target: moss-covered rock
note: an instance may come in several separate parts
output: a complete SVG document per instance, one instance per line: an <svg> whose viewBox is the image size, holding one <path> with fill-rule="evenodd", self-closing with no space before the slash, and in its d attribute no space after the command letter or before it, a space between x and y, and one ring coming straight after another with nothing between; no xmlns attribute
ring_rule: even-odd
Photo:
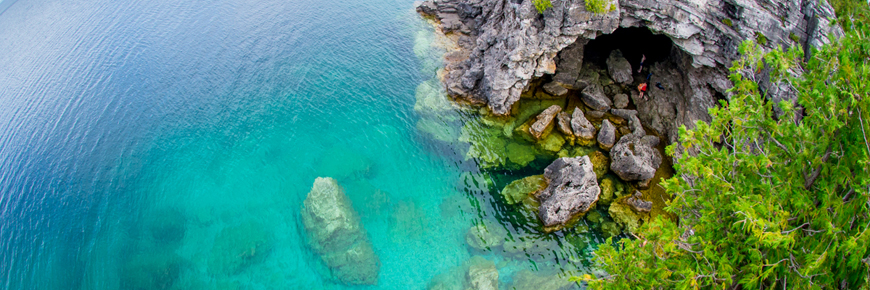
<svg viewBox="0 0 870 290"><path fill-rule="evenodd" d="M525 167L531 162L535 160L536 151L534 147L530 145L526 145L515 142L510 142L506 147L506 153L507 157L510 162L518 167Z"/></svg>
<svg viewBox="0 0 870 290"><path fill-rule="evenodd" d="M627 205L623 203L625 198L621 198L611 204L608 211L613 220L617 223L621 225L629 232L635 232L639 227L641 223L641 216L635 212Z"/></svg>
<svg viewBox="0 0 870 290"><path fill-rule="evenodd" d="M538 146L541 150L546 151L553 153L556 153L560 151L565 142L565 141L561 134L556 132L552 132L537 143Z"/></svg>
<svg viewBox="0 0 870 290"><path fill-rule="evenodd" d="M496 168L504 165L507 160L506 155L506 148L507 142L503 137L502 130L485 125L478 121L467 121L462 128L459 140L470 144L469 150L466 154L466 159L476 159L480 167L484 169L491 168Z"/></svg>
<svg viewBox="0 0 870 290"><path fill-rule="evenodd" d="M610 168L610 158L603 153L599 151L594 151L588 155L593 165L593 170L598 178L599 179L603 178L604 176Z"/></svg>
<svg viewBox="0 0 870 290"><path fill-rule="evenodd" d="M612 221L607 221L601 224L601 231L603 235L605 238L618 236L622 231L619 225L616 223Z"/></svg>
<svg viewBox="0 0 870 290"><path fill-rule="evenodd" d="M536 175L532 176L529 176L512 182L505 187L501 192L501 193L509 204L516 204L521 202L525 199L530 198L533 194L546 188L548 184L546 179L541 175Z"/></svg>
<svg viewBox="0 0 870 290"><path fill-rule="evenodd" d="M594 210L587 213L586 217L587 221L588 221L593 224L600 224L604 222L604 218L598 211Z"/></svg>
<svg viewBox="0 0 870 290"><path fill-rule="evenodd" d="M598 204L604 206L608 205L614 200L615 196L615 187L613 179L608 177L605 177L599 181L599 186L601 189L601 194L599 198Z"/></svg>

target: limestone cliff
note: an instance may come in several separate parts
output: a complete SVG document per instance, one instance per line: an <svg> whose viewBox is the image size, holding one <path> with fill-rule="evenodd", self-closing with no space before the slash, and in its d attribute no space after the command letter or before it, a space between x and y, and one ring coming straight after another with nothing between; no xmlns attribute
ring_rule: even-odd
<svg viewBox="0 0 870 290"><path fill-rule="evenodd" d="M835 14L829 4L813 0L613 0L613 10L604 14L594 14L586 10L584 0L551 0L553 6L540 15L529 0L428 0L417 7L418 12L437 18L441 32L454 35L459 49L446 55L445 82L449 96L488 106L494 114L507 115L533 79L549 74L555 82L560 80L569 89L580 89L573 86L574 80L582 83L583 46L590 40L604 34L609 34L621 27L645 27L654 33L667 36L674 44L667 64L659 64L651 69L656 75L671 82L663 90L651 90L651 102L635 98L641 120L647 125L659 131L670 142L676 141L676 128L681 124L691 124L698 120L709 120L707 109L715 104L716 94L724 94L730 84L727 78L727 68L737 56L737 45L747 39L763 39L765 47L788 46L797 43L805 48L818 46L827 42L827 35L839 36L843 33L838 27L828 25Z"/></svg>

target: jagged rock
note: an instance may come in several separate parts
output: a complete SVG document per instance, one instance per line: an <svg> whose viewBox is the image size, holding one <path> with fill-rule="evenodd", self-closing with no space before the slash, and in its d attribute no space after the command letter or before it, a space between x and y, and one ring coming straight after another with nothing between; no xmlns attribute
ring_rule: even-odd
<svg viewBox="0 0 870 290"><path fill-rule="evenodd" d="M480 223L470 228L466 235L466 242L469 246L478 250L490 250L503 244L507 235L506 231L499 225L495 225L483 223Z"/></svg>
<svg viewBox="0 0 870 290"><path fill-rule="evenodd" d="M662 162L662 157L656 148L650 146L644 142L641 142L641 137L635 134L631 134L622 137L611 150L611 170L621 178L626 181L641 181L651 179Z"/></svg>
<svg viewBox="0 0 870 290"><path fill-rule="evenodd" d="M601 111L605 111L609 110L612 104L610 99L605 95L603 90L601 86L597 84L591 84L581 91L581 99L586 105L595 110Z"/></svg>
<svg viewBox="0 0 870 290"><path fill-rule="evenodd" d="M639 212L643 212L647 213L651 211L652 207L652 202L643 200L642 197L643 197L641 191L636 191L633 195L626 200L626 204L630 205L633 209Z"/></svg>
<svg viewBox="0 0 870 290"><path fill-rule="evenodd" d="M512 182L505 187L501 192L501 193L505 198L508 204L516 204L521 202L525 199L539 192L547 187L548 183L543 175L535 175L533 176L529 176Z"/></svg>
<svg viewBox="0 0 870 290"><path fill-rule="evenodd" d="M619 49L612 51L606 61L607 68L610 75L613 80L618 83L625 84L629 84L633 81L632 72L632 68L630 64L623 56L622 52Z"/></svg>
<svg viewBox="0 0 870 290"><path fill-rule="evenodd" d="M721 1L714 5L699 2L634 0L611 1L614 9L608 13L596 14L586 10L584 1L558 1L542 15L537 12L532 1L428 0L418 6L418 11L436 18L443 33L455 33L458 52L449 54L445 66L446 90L451 96L487 106L496 114L506 115L532 79L551 74L562 83L560 76L571 77L576 70L565 68L564 73L557 67L570 62L571 55L580 56L585 42L600 35L613 33L618 27L646 27L654 33L667 36L674 44L671 61L662 64L682 73L677 77L655 73L652 82L667 82L668 91L659 92L655 88L650 92L658 107L646 107L636 102L641 111L639 115L644 124L659 131L670 142L675 141L678 125L692 126L698 120L709 120L708 109L716 104L715 94L723 94L731 85L727 78L732 61L739 57L735 48L742 41L764 35L768 48L792 45L791 35L797 36L806 52L827 42L827 35L842 36L842 29L832 24L836 16L827 1L785 0L780 1L760 0ZM659 112L676 112L671 116L662 116ZM576 57L575 66L582 64L580 57ZM570 86L570 80L562 82Z"/></svg>
<svg viewBox="0 0 870 290"><path fill-rule="evenodd" d="M592 118L597 119L601 119L605 117L605 112L601 111L593 110L591 110L586 112L586 115Z"/></svg>
<svg viewBox="0 0 870 290"><path fill-rule="evenodd" d="M536 117L536 121L530 126L529 131L536 139L540 139L546 136L552 128L553 122L552 122L556 116L561 110L561 107L557 105L553 105L548 108L542 112Z"/></svg>
<svg viewBox="0 0 870 290"><path fill-rule="evenodd" d="M558 83L554 82L546 83L543 87L544 91L552 95L561 97L567 94L568 90L564 87Z"/></svg>
<svg viewBox="0 0 870 290"><path fill-rule="evenodd" d="M537 196L540 201L539 217L545 226L549 227L564 224L575 215L587 212L595 203L598 199L600 192L593 166L588 156L569 158L559 158L549 165L543 172L549 183L548 187Z"/></svg>
<svg viewBox="0 0 870 290"><path fill-rule="evenodd" d="M494 263L480 256L476 256L471 258L467 276L468 283L471 290L498 290L498 280L499 274Z"/></svg>
<svg viewBox="0 0 870 290"><path fill-rule="evenodd" d="M616 141L616 130L610 121L605 119L602 123L601 128L599 132L597 140L600 147L605 150L611 150L611 149Z"/></svg>
<svg viewBox="0 0 870 290"><path fill-rule="evenodd" d="M343 190L334 179L327 177L318 177L303 203L301 215L310 245L330 269L333 276L344 284L365 284L372 285L376 284L380 266L380 262L372 247L367 234L360 223L360 219Z"/></svg>
<svg viewBox="0 0 870 290"><path fill-rule="evenodd" d="M557 127L559 131L563 134L567 136L574 136L574 133L572 129L572 122L571 115L565 112L560 112L557 116Z"/></svg>
<svg viewBox="0 0 870 290"><path fill-rule="evenodd" d="M629 103L629 100L628 95L624 94L620 93L622 94L616 94L614 97L614 107L618 109L623 109L627 107Z"/></svg>
<svg viewBox="0 0 870 290"><path fill-rule="evenodd" d="M587 120L582 110L575 108L571 121L571 126L573 130L575 136L579 139L585 141L592 141L595 137L596 129L592 123Z"/></svg>
<svg viewBox="0 0 870 290"><path fill-rule="evenodd" d="M575 86L576 81L583 70L582 66L583 64L584 50L586 41L577 41L561 50L558 55L558 60L556 72L553 77L553 81L568 89L582 89L582 87Z"/></svg>
<svg viewBox="0 0 870 290"><path fill-rule="evenodd" d="M583 71L579 75L574 83L574 89L578 90L582 90L591 85L599 82L600 74L595 70L590 67L584 67Z"/></svg>
<svg viewBox="0 0 870 290"><path fill-rule="evenodd" d="M628 120L630 131L634 134L642 136L646 134L645 130L644 130L640 120L637 116L637 111L634 110L616 109L611 110L611 114L622 118Z"/></svg>

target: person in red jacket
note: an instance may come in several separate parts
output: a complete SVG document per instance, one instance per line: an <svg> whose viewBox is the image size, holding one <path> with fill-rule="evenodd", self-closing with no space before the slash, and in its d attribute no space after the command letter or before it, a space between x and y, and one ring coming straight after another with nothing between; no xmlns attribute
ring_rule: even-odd
<svg viewBox="0 0 870 290"><path fill-rule="evenodd" d="M640 93L640 97L645 100L647 100L647 98L645 96L645 92L647 91L648 87L647 83L645 82L640 84L639 84L637 88Z"/></svg>

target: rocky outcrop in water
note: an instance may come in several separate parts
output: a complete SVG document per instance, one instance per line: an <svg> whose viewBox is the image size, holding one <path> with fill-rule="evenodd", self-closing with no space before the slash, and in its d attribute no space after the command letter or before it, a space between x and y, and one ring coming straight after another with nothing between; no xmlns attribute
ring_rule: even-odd
<svg viewBox="0 0 870 290"><path fill-rule="evenodd" d="M575 215L587 212L599 198L600 190L595 172L593 170L593 165L588 156L569 158L559 158L547 167L544 171L544 175L549 182L548 187L537 196L540 201L539 216L544 225L548 227L564 224Z"/></svg>
<svg viewBox="0 0 870 290"><path fill-rule="evenodd" d="M698 1L652 0L612 0L613 10L602 15L587 11L582 0L551 0L553 6L540 15L529 1L439 0L428 0L420 5L417 10L438 20L442 32L454 35L459 49L446 55L445 80L448 94L453 97L488 106L494 114L508 115L532 79L551 74L555 82L569 89L582 90L599 76L581 71L584 44L602 34L609 34L621 27L646 27L654 33L667 36L675 45L668 63L654 64L652 70L656 77L669 83L665 90L651 90L650 100L655 106L638 105L639 117L644 123L662 133L669 142L676 141L676 129L683 124L692 126L696 120L710 120L706 110L716 104L716 94L724 94L731 85L727 78L727 68L737 56L736 47L742 40L757 39L769 48L798 44L806 48L819 46L827 42L826 35L842 36L842 30L829 24L834 17L833 9L823 1L787 0L780 1L762 0L735 1L731 0ZM790 97L787 89L771 93Z"/></svg>
<svg viewBox="0 0 870 290"><path fill-rule="evenodd" d="M360 219L343 190L334 179L327 177L318 177L303 204L301 215L309 243L314 250L330 269L333 276L342 283L376 285L380 264L379 258L375 253L365 230L360 223Z"/></svg>
<svg viewBox="0 0 870 290"><path fill-rule="evenodd" d="M536 117L536 121L532 124L529 130L531 134L536 138L534 139L540 139L552 130L553 126L553 121L557 114L561 111L561 107L557 105L553 105L542 112Z"/></svg>
<svg viewBox="0 0 870 290"><path fill-rule="evenodd" d="M626 181L646 181L653 178L656 171L662 162L662 158L659 152L655 147L650 146L652 138L644 138L636 134L630 134L622 137L611 150L611 156L612 160L610 169L622 179Z"/></svg>

